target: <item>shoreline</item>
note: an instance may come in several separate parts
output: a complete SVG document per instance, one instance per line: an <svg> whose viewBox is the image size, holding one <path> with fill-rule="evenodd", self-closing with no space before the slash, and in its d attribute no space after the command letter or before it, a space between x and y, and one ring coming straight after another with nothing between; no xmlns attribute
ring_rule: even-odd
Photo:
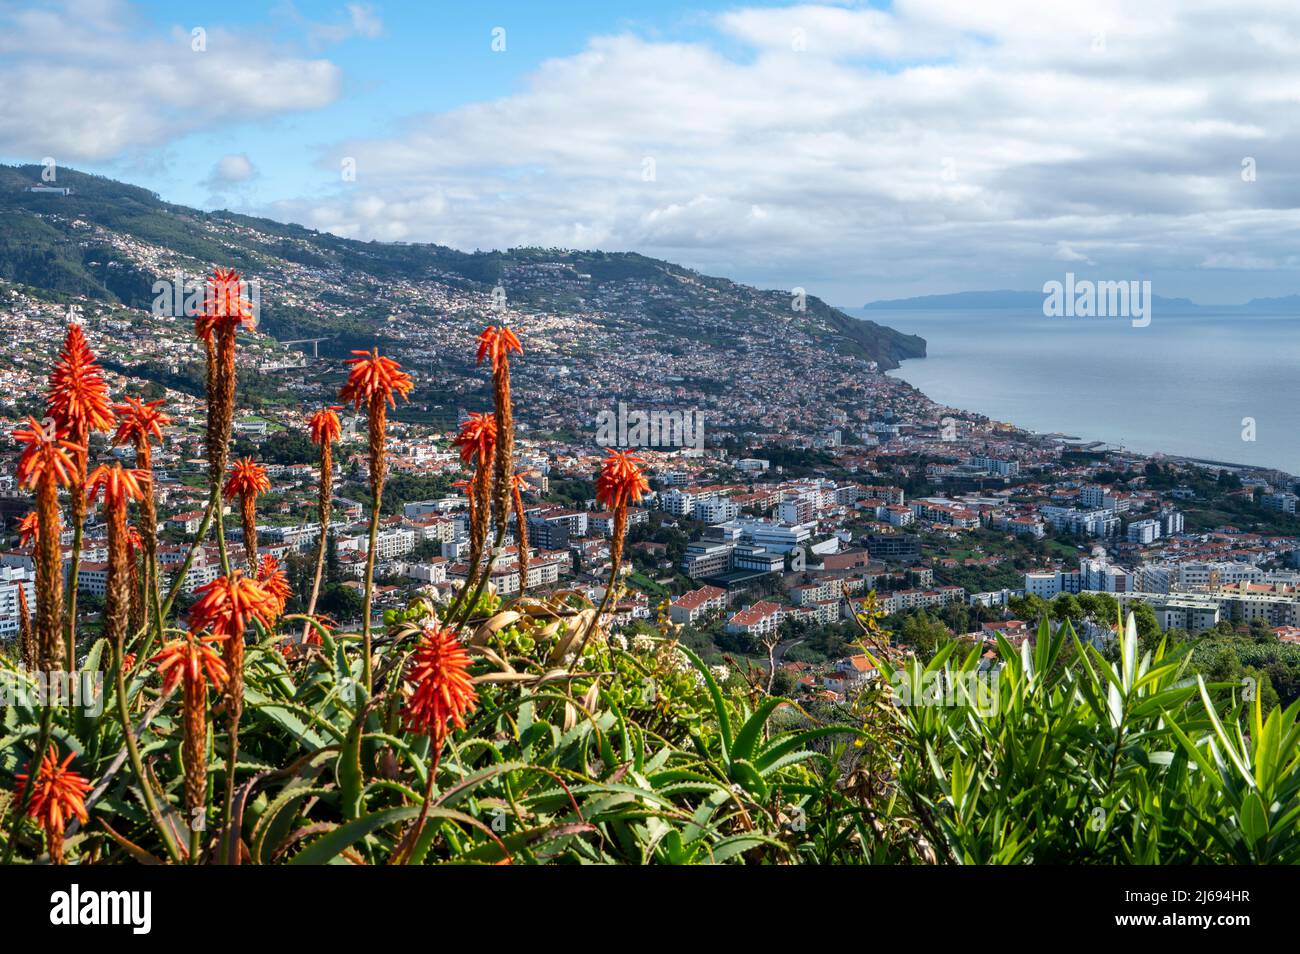
<svg viewBox="0 0 1300 954"><path fill-rule="evenodd" d="M1103 444L1115 449L1106 453L1122 453L1148 460L1158 457L1178 463L1194 465L1205 468L1217 468L1250 473L1260 473L1281 474L1294 480L1297 475L1278 467L1242 463L1161 451L1145 452L1131 449L1117 442L1104 439L1091 439L1070 436L1063 432L1041 432L1026 428L1015 422L995 418L985 412L943 403L934 399L919 386L899 376L904 370L905 363L909 361L917 362L926 360L926 355L915 358L900 358L898 367L880 372L913 388L937 406L951 407L964 413L977 415L1012 427L1020 434L1048 440L1056 438L1062 441L1070 440L1094 444Z"/></svg>

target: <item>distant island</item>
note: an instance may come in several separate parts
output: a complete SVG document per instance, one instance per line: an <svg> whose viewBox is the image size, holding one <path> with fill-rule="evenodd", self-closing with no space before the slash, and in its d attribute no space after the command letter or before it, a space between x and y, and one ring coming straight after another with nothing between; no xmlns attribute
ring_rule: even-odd
<svg viewBox="0 0 1300 954"><path fill-rule="evenodd" d="M922 310L1041 309L1045 295L1039 291L993 290L989 291L970 291L874 301L863 304L862 310ZM1183 311L1198 310L1233 313L1267 314L1300 313L1300 293L1281 297L1253 299L1242 305L1203 305L1186 298L1167 298L1158 295L1154 297L1155 305L1160 309L1175 308Z"/></svg>

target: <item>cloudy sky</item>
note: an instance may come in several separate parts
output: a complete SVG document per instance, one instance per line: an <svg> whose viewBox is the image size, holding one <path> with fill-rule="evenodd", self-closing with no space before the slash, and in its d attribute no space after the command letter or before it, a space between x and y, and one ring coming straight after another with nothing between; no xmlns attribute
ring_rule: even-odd
<svg viewBox="0 0 1300 954"><path fill-rule="evenodd" d="M0 0L0 160L56 162L145 185L172 201L208 208L232 208L364 239L438 242L465 249L535 245L635 250L767 287L803 287L836 304L967 289L1036 288L1069 270L1084 278L1152 280L1155 293L1218 303L1300 291L1300 5L1291 0L1086 0L901 0L891 3L766 4L679 0L371 3Z"/></svg>

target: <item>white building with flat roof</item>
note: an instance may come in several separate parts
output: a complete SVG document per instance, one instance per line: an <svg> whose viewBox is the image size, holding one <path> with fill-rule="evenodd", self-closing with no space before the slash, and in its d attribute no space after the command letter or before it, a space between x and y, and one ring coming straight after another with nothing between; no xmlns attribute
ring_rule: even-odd
<svg viewBox="0 0 1300 954"><path fill-rule="evenodd" d="M10 566L0 566L0 639L12 639L18 634L20 626L20 589L25 593L29 613L34 620L36 607L35 578L34 570Z"/></svg>

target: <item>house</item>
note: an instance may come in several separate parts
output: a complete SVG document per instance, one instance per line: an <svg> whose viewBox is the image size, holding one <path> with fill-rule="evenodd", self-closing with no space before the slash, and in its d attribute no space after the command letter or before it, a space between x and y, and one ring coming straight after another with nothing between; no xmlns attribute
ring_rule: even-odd
<svg viewBox="0 0 1300 954"><path fill-rule="evenodd" d="M187 534L193 534L197 532L206 514L202 511L191 511L168 517L164 523L165 529L178 530Z"/></svg>
<svg viewBox="0 0 1300 954"><path fill-rule="evenodd" d="M707 585L682 595L671 603L669 609L671 621L675 624L694 624L697 620L711 612L724 609L727 601L727 595L724 589Z"/></svg>
<svg viewBox="0 0 1300 954"><path fill-rule="evenodd" d="M752 636L761 636L775 632L786 615L785 609L778 604L768 601L760 601L734 614L725 625L726 632L734 634L744 634Z"/></svg>
<svg viewBox="0 0 1300 954"><path fill-rule="evenodd" d="M1018 620L1007 620L1009 621L987 622L983 623L980 631L986 640L993 640L999 634L1005 638L1014 646L1018 648L1025 641L1032 638L1033 632L1026 622Z"/></svg>

